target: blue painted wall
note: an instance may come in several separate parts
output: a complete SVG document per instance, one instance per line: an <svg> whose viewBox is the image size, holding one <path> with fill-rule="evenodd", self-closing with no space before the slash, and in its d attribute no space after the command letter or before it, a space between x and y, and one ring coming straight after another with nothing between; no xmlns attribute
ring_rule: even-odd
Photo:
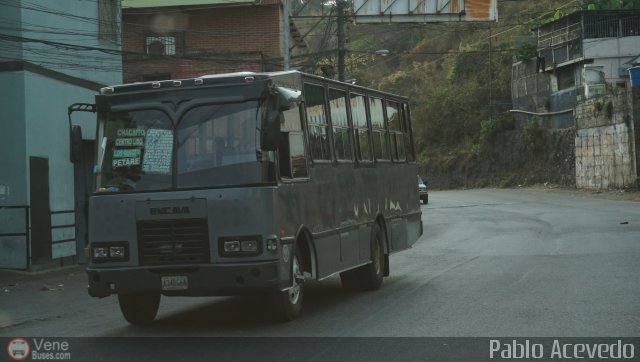
<svg viewBox="0 0 640 362"><path fill-rule="evenodd" d="M0 267L22 269L26 267L26 234L26 224L25 209L16 207L8 208L6 206L23 206L27 204L26 197L27 182L26 173L26 129L24 107L25 98L24 79L24 72L0 72L0 107L3 111L0 120L0 170L0 187L3 191L0 195Z"/></svg>
<svg viewBox="0 0 640 362"><path fill-rule="evenodd" d="M92 103L100 85L118 84L122 82L120 43L98 39L98 0L66 0L44 2L14 1L0 4L0 17L15 24L15 30L10 33L14 38L0 40L0 106L4 113L0 121L0 177L0 268L23 269L27 267L27 239L23 236L2 237L1 234L15 234L23 232L26 224L24 210L9 207L29 205L29 156L46 157L49 163L50 206L52 212L73 211L75 206L74 166L69 160L69 131L66 107L75 102ZM77 254L74 227L51 229L53 259ZM83 138L91 140L95 137L95 115L88 114L74 114L74 123L83 126ZM74 213L52 214L52 225L68 225L76 222ZM7 62L20 65L18 70L8 70ZM73 239L57 244L56 240ZM117 28L121 29L118 15Z"/></svg>
<svg viewBox="0 0 640 362"><path fill-rule="evenodd" d="M577 98L578 94L576 88L571 88L571 89L551 94L550 100L551 112L556 112L574 108L577 102ZM574 117L572 113L564 113L566 114L555 115L551 117L551 128L566 128L575 126Z"/></svg>
<svg viewBox="0 0 640 362"><path fill-rule="evenodd" d="M121 48L119 43L110 42L98 39L98 0L72 0L37 2L32 1L19 1L22 5L22 37L42 41L25 43L23 47L23 58L32 63L40 65L46 68L84 79L104 84L121 83L121 58L118 53ZM74 49L65 48L65 45L50 46L44 42L53 42L79 46ZM93 47L104 51L89 50ZM115 25L120 29L120 21ZM33 6L38 2L37 9Z"/></svg>

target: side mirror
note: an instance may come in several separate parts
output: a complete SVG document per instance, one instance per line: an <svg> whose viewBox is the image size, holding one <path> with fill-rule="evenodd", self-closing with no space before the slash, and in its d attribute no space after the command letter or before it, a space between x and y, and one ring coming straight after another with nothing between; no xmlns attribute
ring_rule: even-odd
<svg viewBox="0 0 640 362"><path fill-rule="evenodd" d="M267 112L263 125L261 135L261 149L267 151L273 151L277 149L280 141L280 118L281 114L279 111L271 110Z"/></svg>
<svg viewBox="0 0 640 362"><path fill-rule="evenodd" d="M302 101L302 94L300 91L284 87L275 87L277 95L278 110L282 111L287 110L296 106Z"/></svg>
<svg viewBox="0 0 640 362"><path fill-rule="evenodd" d="M82 138L81 127L76 125L72 127L72 122L71 117L72 113L79 111L84 112L88 112L95 113L97 108L95 104L83 103L74 103L68 107L68 122L70 135L69 139L70 149L70 161L73 163L78 163L82 162L83 158L82 151Z"/></svg>
<svg viewBox="0 0 640 362"><path fill-rule="evenodd" d="M292 108L298 105L302 100L302 92L300 91L284 87L277 86L271 89L272 102L274 109L268 111L262 124L261 143L261 149L267 151L272 151L277 150L280 140L280 135L281 125L280 121L281 117L281 112Z"/></svg>
<svg viewBox="0 0 640 362"><path fill-rule="evenodd" d="M75 164L82 162L82 136L81 127L75 124L70 131L70 161Z"/></svg>

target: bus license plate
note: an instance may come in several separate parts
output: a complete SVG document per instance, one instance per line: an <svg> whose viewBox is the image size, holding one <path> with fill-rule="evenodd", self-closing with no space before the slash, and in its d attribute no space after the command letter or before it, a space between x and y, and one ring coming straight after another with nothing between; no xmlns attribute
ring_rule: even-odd
<svg viewBox="0 0 640 362"><path fill-rule="evenodd" d="M187 276L164 276L161 278L162 284L162 290L167 291L184 290L188 289L188 280Z"/></svg>

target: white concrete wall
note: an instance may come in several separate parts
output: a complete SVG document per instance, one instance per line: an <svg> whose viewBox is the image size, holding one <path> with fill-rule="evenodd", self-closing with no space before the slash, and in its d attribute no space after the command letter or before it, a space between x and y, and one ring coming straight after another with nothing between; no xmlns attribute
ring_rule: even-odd
<svg viewBox="0 0 640 362"><path fill-rule="evenodd" d="M577 104L575 117L577 129L575 142L576 184L577 188L597 189L622 188L634 185L636 179L635 158L631 102L628 91L622 91L615 95L607 95L588 99Z"/></svg>
<svg viewBox="0 0 640 362"><path fill-rule="evenodd" d="M607 82L615 84L618 81L628 81L628 74L623 73L621 77L620 70L622 68L626 70L630 64L624 64L637 57L640 50L640 36L631 36L631 37L600 39L587 39L583 41L584 59L593 59L593 65L599 65L604 66L605 78Z"/></svg>
<svg viewBox="0 0 640 362"><path fill-rule="evenodd" d="M630 133L627 125L623 124L614 125L578 130L576 137L576 184L577 188L598 189L621 188L634 185L635 175L629 144Z"/></svg>

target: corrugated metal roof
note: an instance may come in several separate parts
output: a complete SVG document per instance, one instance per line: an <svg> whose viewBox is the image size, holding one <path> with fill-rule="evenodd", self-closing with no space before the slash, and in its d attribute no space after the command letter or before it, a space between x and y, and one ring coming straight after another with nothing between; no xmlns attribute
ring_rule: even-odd
<svg viewBox="0 0 640 362"><path fill-rule="evenodd" d="M255 1L249 0L122 0L122 8L142 8L157 7L180 6L207 5L218 5L241 4L252 3Z"/></svg>

